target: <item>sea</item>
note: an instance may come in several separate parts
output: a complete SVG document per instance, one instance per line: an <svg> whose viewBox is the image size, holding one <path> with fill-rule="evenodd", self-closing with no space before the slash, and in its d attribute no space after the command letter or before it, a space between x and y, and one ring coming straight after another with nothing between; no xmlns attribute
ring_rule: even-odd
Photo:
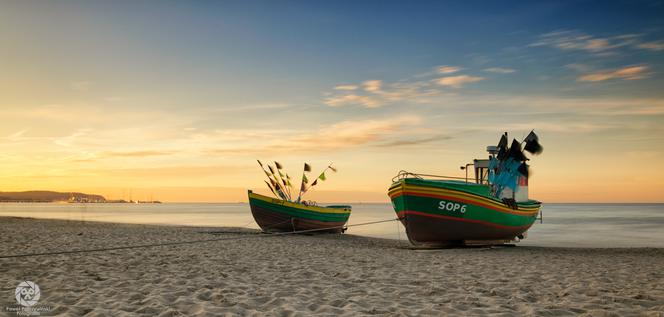
<svg viewBox="0 0 664 317"><path fill-rule="evenodd" d="M664 204L544 204L542 208L542 216L527 233L527 237L518 243L520 245L550 247L628 247L649 247L664 248ZM78 204L56 203L0 203L0 216L8 216L53 219L60 219L85 222L89 221L140 224L177 225L212 227L235 227L258 228L252 217L248 203L174 203L152 204ZM352 203L353 209L349 222L348 234L390 239L407 240L403 226L397 220L365 225L360 224L395 219L395 214L390 204Z"/></svg>

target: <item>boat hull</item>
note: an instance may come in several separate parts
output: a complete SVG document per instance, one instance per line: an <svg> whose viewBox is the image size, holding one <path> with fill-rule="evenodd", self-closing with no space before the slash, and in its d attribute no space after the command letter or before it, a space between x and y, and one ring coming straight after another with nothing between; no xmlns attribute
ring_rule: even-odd
<svg viewBox="0 0 664 317"><path fill-rule="evenodd" d="M351 206L339 206L334 208L317 206L308 206L269 197L250 192L249 193L249 203L252 214L256 222L264 232L283 232L308 231L311 233L340 233L345 230L345 226L350 216L351 210Z"/></svg>
<svg viewBox="0 0 664 317"><path fill-rule="evenodd" d="M405 228L409 239L414 245L486 244L499 244L514 240L522 235L531 227L538 215L541 203L533 200L517 204L516 209L508 206L504 203L488 195L488 186L451 181L436 181L417 179L402 179L392 185L388 192L395 211Z"/></svg>

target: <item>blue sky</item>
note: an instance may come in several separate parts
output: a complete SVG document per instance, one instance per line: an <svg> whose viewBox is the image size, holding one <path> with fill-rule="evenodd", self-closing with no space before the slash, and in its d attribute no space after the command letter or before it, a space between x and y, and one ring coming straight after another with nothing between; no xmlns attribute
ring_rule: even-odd
<svg viewBox="0 0 664 317"><path fill-rule="evenodd" d="M255 157L297 162L332 158L347 165L353 175L341 177L334 190L354 188L375 200L382 194L381 182L403 167L423 172L458 173L458 165L482 154L481 149L505 129L521 137L533 128L550 141L539 167L548 183L541 195L556 200L570 199L564 186L570 179L559 174L561 170L595 180L605 167L617 166L621 173L599 179L605 184L618 181L650 187L653 192L639 196L630 192L618 198L624 200L653 200L663 181L629 177L640 172L631 163L646 160L661 161L664 130L659 124L663 118L664 2L660 1L429 1L2 1L0 19L0 113L8 120L0 129L0 141L9 151L0 160L8 169L0 173L0 181L30 187L64 187L63 183L110 191L132 186L154 192L162 184L213 187L222 182L234 188L248 187L244 180L255 172L250 165ZM597 161L608 146L622 149L620 160L587 170L566 158L570 152L587 164ZM94 171L123 172L137 177L101 183ZM178 168L190 174L158 177Z"/></svg>

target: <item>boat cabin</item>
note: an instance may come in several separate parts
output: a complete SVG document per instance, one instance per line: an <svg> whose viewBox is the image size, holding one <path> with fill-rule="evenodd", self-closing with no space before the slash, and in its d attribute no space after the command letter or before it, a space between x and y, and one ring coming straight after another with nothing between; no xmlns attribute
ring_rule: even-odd
<svg viewBox="0 0 664 317"><path fill-rule="evenodd" d="M496 146L487 146L487 151L489 154L489 159L474 159L472 164L468 164L464 169L466 169L466 174L469 165L473 165L475 174L475 183L490 186L489 177L489 170L490 158L497 154L498 150ZM506 188L500 193L499 198L509 198L513 199L517 202L529 201L528 192L528 178L524 176L519 176L516 190L514 191L509 188ZM468 175L466 175L466 182L468 182Z"/></svg>

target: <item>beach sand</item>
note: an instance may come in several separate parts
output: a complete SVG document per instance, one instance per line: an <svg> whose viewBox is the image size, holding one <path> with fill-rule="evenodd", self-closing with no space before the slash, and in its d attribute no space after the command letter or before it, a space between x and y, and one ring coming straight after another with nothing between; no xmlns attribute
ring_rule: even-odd
<svg viewBox="0 0 664 317"><path fill-rule="evenodd" d="M17 218L0 218L0 255L97 248L204 239L230 239L210 242L86 253L0 259L0 315L16 316L5 307L16 306L14 291L22 280L37 282L42 292L37 306L45 306L51 310L41 315L102 316L142 315L149 316L267 315L286 316L430 315L553 316L577 315L600 316L664 316L664 249L603 249L516 247L473 248L434 250L413 250L404 242L360 237L349 234L309 236L296 235L272 236L242 229L135 225ZM211 231L232 232L212 235Z"/></svg>

